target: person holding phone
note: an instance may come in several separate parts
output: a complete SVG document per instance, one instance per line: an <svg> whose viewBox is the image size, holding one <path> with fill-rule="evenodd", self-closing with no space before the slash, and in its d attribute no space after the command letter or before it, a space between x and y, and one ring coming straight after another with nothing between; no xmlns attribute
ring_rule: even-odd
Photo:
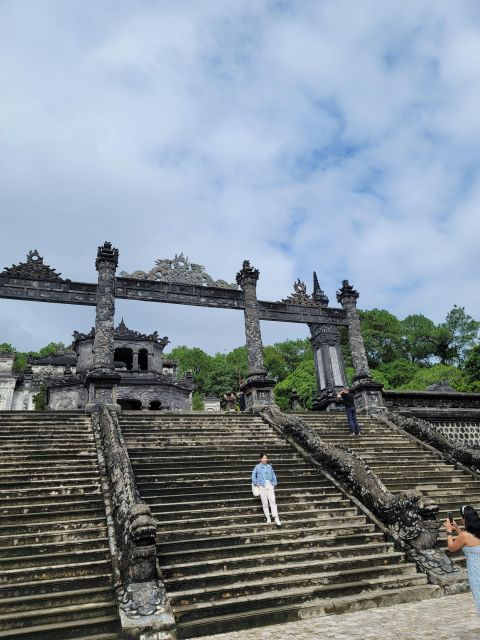
<svg viewBox="0 0 480 640"><path fill-rule="evenodd" d="M459 527L453 519L452 514L448 514L447 519L444 524L447 532L447 545L449 551L454 552L462 549L466 557L468 578L471 591L476 603L477 611L480 616L480 517L477 511L470 505L465 505L460 510L464 523L464 531ZM452 533L456 531L456 538Z"/></svg>

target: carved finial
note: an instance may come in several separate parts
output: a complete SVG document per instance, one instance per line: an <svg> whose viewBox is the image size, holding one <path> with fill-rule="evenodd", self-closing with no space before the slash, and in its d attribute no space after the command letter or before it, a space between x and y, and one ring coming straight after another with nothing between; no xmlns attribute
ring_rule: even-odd
<svg viewBox="0 0 480 640"><path fill-rule="evenodd" d="M243 263L242 270L237 273L236 278L236 282L241 288L245 282L252 281L255 283L258 281L259 275L259 270L251 267L249 260L244 260Z"/></svg>
<svg viewBox="0 0 480 640"><path fill-rule="evenodd" d="M113 248L111 242L104 242L103 246L98 247L96 262L95 264L98 271L99 264L102 262L112 263L116 269L118 262L119 252L117 248Z"/></svg>
<svg viewBox="0 0 480 640"><path fill-rule="evenodd" d="M343 280L341 289L337 293L336 295L338 302L342 304L348 300L357 300L360 294L354 289L352 285L349 284L348 280Z"/></svg>
<svg viewBox="0 0 480 640"><path fill-rule="evenodd" d="M317 275L315 271L313 273L313 288L312 299L320 305L323 306L328 306L329 302L329 299L320 287Z"/></svg>
<svg viewBox="0 0 480 640"><path fill-rule="evenodd" d="M3 274L16 278L22 278L37 280L62 281L61 275L48 265L44 264L43 258L36 249L28 251L26 262L21 262L17 265L13 265L9 268L5 268Z"/></svg>

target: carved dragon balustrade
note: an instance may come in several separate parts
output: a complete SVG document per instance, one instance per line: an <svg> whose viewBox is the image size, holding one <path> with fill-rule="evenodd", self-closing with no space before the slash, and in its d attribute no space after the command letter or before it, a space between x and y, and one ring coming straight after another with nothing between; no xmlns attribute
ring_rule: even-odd
<svg viewBox="0 0 480 640"><path fill-rule="evenodd" d="M156 557L156 523L147 504L141 501L126 447L116 414L107 408L103 408L92 415L93 425L100 439L108 477L112 506L120 583L117 587L117 596L124 637L130 640L172 640L176 639L175 622L162 580Z"/></svg>
<svg viewBox="0 0 480 640"><path fill-rule="evenodd" d="M395 494L390 493L378 477L359 456L350 449L342 445L334 445L320 438L315 431L298 417L282 413L276 405L265 409L261 414L264 420L298 445L343 485L382 522L410 559L414 561L422 572L426 572L431 583L447 586L464 579L463 574L444 552L435 548L439 526L436 517L439 507L429 498L416 491L406 491Z"/></svg>

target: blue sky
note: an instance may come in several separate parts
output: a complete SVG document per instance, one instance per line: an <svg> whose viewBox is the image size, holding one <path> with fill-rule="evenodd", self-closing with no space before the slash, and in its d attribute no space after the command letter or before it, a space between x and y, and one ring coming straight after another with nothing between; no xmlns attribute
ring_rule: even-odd
<svg viewBox="0 0 480 640"><path fill-rule="evenodd" d="M480 315L478 243L480 227L480 75L480 3L468 0L361 0L240 0L107 0L91 3L74 0L1 0L0 5L0 209L1 213L0 268L19 262L32 247L67 278L95 281L94 259L97 245L108 239L120 249L120 271L149 270L157 258L172 258L181 251L216 277L231 281L246 257L260 269L259 298L276 301L289 295L298 276L310 285L314 268L332 304L342 279L348 278L359 291L361 308L386 308L400 317L420 312L439 322L455 303L478 319ZM173 345L186 343L214 352L232 348L244 341L242 313L119 301L118 311L133 328L169 334ZM20 349L35 349L52 340L69 341L72 329L85 330L93 324L93 309L0 301L0 341L10 341ZM308 334L304 326L262 323L265 343Z"/></svg>

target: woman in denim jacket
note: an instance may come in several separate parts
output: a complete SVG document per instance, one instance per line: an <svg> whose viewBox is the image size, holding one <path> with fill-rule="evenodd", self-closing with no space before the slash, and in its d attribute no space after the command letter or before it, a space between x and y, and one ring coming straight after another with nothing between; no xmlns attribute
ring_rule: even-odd
<svg viewBox="0 0 480 640"><path fill-rule="evenodd" d="M268 462L268 458L266 452L259 455L260 461L253 470L252 475L252 484L259 487L261 501L267 524L272 522L270 515L269 508L270 505L271 514L274 519L277 526L281 526L281 522L278 516L278 512L275 497L275 493L274 489L277 484L276 476L272 466Z"/></svg>

